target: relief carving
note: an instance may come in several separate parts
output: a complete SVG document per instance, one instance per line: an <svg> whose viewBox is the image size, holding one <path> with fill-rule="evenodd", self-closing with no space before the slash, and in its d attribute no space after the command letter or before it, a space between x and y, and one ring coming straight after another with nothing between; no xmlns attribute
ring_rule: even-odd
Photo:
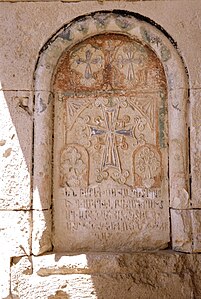
<svg viewBox="0 0 201 299"><path fill-rule="evenodd" d="M152 96L150 96L142 94L141 95L137 94L139 95L129 97L128 100L128 102L130 105L134 110L136 109L140 111L140 112L146 120L152 130L154 130L155 117L156 109L156 99ZM141 119L140 123L139 124L139 129L142 128L143 125L145 125L145 121Z"/></svg>
<svg viewBox="0 0 201 299"><path fill-rule="evenodd" d="M80 99L72 98L68 98L68 101L66 101L66 108L67 112L68 126L70 128L72 127L77 118L84 109L88 106L89 102L87 99ZM64 100L66 100L66 97L64 97Z"/></svg>
<svg viewBox="0 0 201 299"><path fill-rule="evenodd" d="M152 240L154 235L163 235L164 231L168 234L169 208L167 181L163 178L167 171L167 164L162 164L167 158L167 148L162 146L160 140L163 136L165 145L167 136L166 115L167 111L165 105L167 92L164 85L165 79L163 70L158 59L148 48L137 41L126 36L117 34L102 34L92 37L74 46L63 54L58 64L55 79L54 88L63 97L58 110L55 128L59 122L62 127L61 133L63 140L58 140L61 149L60 174L60 187L55 188L55 196L62 200L54 202L56 207L63 216L66 229L64 235L60 237L62 245L66 242L65 250L69 245L63 238L71 241L70 250L81 243L84 249L91 246L102 250L107 248L118 249L118 244L127 246L128 239L133 248L147 235ZM117 242L116 233L120 238Z"/></svg>
<svg viewBox="0 0 201 299"><path fill-rule="evenodd" d="M162 171L161 158L159 151L152 145L150 145L146 144L138 149L134 154L133 160L134 166L134 173L135 185L139 187L143 187L150 188L155 185L156 185L156 178L160 175ZM139 182L137 178L139 176L141 183L137 183Z"/></svg>
<svg viewBox="0 0 201 299"><path fill-rule="evenodd" d="M142 90L149 90L160 89L161 85L165 86L165 78L160 65L156 58L155 54L150 51L147 46L141 44L135 40L130 40L127 36L121 35L103 35L103 34L82 43L82 45L76 46L68 53L64 54L61 60L62 63L58 65L58 70L57 74L56 87L61 90L70 90L72 89L77 92L84 90L94 90L99 91L107 90L112 88L116 90L120 88L126 89L135 88L139 88Z"/></svg>
<svg viewBox="0 0 201 299"><path fill-rule="evenodd" d="M132 43L128 43L128 44L118 47L115 58L114 65L118 70L119 68L121 75L122 73L126 84L130 84L142 81L145 81L145 77L143 78L142 79L142 74L139 73L139 70L143 69L144 65L144 62L146 58L146 53L143 48L140 47L136 44Z"/></svg>
<svg viewBox="0 0 201 299"><path fill-rule="evenodd" d="M87 187L88 183L88 155L85 149L79 145L75 144L70 144L62 151L61 155L61 159L60 168L61 176L60 185L63 187L67 186L72 187Z"/></svg>
<svg viewBox="0 0 201 299"><path fill-rule="evenodd" d="M96 82L96 73L103 69L104 65L104 56L102 51L101 50L91 46L92 45L88 44L87 45L81 48L76 51L71 55L70 64L71 69L75 71L80 75L81 75L80 82L82 85L90 87L91 86ZM101 75L102 78L102 76L99 72L99 80Z"/></svg>
<svg viewBox="0 0 201 299"><path fill-rule="evenodd" d="M160 148L162 136L164 145L167 137L167 127L165 123L167 110L164 103L166 92L164 86L165 78L159 62L147 47L125 36L112 34L107 36L101 35L90 39L75 47L61 58L61 62L58 66L55 84L55 88L63 92L63 98L66 112L65 121L66 134L65 139L65 144L74 143L75 135L79 146L87 149L90 158L88 172L89 184L105 182L112 180L120 184L126 184L133 186L149 188L161 186L162 174L162 164ZM71 180L68 173L67 185L76 186L80 185L81 173L78 177L78 169L74 172L71 168ZM66 172L70 173L67 165ZM163 99L160 98L163 93ZM76 87L76 95L74 92Z"/></svg>
<svg viewBox="0 0 201 299"><path fill-rule="evenodd" d="M123 119L119 119L119 111L120 107L124 107L128 103L120 101L118 98L103 99L95 100L95 106L99 107L101 112L102 116L98 116L95 120L96 126L88 124L90 131L90 138L96 137L95 149L99 149L102 145L104 146L101 163L98 171L106 178L103 173L107 173L107 169L115 169L115 172L111 175L115 178L120 179L122 170L121 167L121 162L119 157L118 146L122 149L126 150L128 146L126 139L128 137L133 138L133 129L129 121L129 116L125 115L124 114ZM103 142L101 141L100 137L103 137Z"/></svg>

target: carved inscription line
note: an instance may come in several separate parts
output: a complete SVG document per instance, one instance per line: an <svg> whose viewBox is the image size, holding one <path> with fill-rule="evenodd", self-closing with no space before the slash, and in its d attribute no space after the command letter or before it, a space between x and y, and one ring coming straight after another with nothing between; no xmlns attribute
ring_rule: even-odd
<svg viewBox="0 0 201 299"><path fill-rule="evenodd" d="M104 190L99 187L95 187L95 188L90 187L88 188L82 188L78 189L72 188L66 188L65 193L66 197L74 197L74 198L78 197L82 198L83 197L87 198L98 197L106 197L104 196L112 197L116 197L123 196L121 197L141 198L145 198L156 199L161 197L161 189L156 189L136 188L138 189L130 188L108 188Z"/></svg>
<svg viewBox="0 0 201 299"><path fill-rule="evenodd" d="M133 230L138 231L142 229L154 229L165 230L169 224L164 221L159 221L161 212L165 207L163 200L161 198L161 189L151 190L140 190L125 188L110 188L102 191L98 186L97 188L89 188L73 190L69 188L66 191L66 196L65 200L66 210L67 230L73 232L80 230L78 229L90 230L94 232L100 231L107 231L111 234L117 232L131 231Z"/></svg>
<svg viewBox="0 0 201 299"><path fill-rule="evenodd" d="M82 208L70 210L68 206L66 213L67 224L67 229L71 231L75 231L81 229L86 229L92 232L101 231L110 231L110 233L129 231L135 231L137 230L154 228L155 229L164 230L169 224L160 220L160 206L156 206L155 208L150 210L144 209L139 209L133 210L124 208L115 210L111 208L109 209L102 209L98 208L90 209L86 209Z"/></svg>

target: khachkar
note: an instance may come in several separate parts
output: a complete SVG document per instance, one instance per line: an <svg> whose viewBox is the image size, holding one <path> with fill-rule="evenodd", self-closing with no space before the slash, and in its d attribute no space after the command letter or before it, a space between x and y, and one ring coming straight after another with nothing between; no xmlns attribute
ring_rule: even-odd
<svg viewBox="0 0 201 299"><path fill-rule="evenodd" d="M138 41L119 34L106 34L92 37L76 45L64 53L60 59L55 72L53 88L55 96L54 147L54 176L53 180L54 188L54 242L55 250L75 251L80 250L131 251L162 248L166 247L169 240L169 215L167 163L168 159L167 148L167 96L165 75L161 64L155 53L149 48Z"/></svg>

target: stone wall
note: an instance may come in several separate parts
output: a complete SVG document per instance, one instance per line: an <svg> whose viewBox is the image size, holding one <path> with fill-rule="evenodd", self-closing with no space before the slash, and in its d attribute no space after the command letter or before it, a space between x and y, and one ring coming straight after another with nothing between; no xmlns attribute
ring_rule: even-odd
<svg viewBox="0 0 201 299"><path fill-rule="evenodd" d="M46 1L0 1L0 18L1 22L0 35L0 157L0 242L1 246L0 267L0 298L116 298L201 298L199 282L201 278L200 270L201 234L200 196L201 192L201 157L200 138L201 114L200 96L201 80L200 59L201 43L200 39L201 21L201 4L199 0L191 1L181 1ZM168 247L177 251L165 250L160 252L134 253L89 253L83 252L76 254L47 253L52 250L52 207L50 186L52 177L38 171L37 178L40 189L35 188L36 177L34 174L36 161L43 161L44 156L51 155L52 149L43 140L44 135L39 126L37 135L33 122L40 124L45 120L37 116L38 103L44 107L50 99L51 89L42 90L43 82L36 83L37 76L42 80L47 78L41 75L43 65L51 70L52 65L43 64L42 57L51 47L58 31L78 17L90 14L97 11L114 11L119 14L130 12L141 21L146 21L166 36L175 52L180 55L185 78L185 88L179 84L169 92L174 115L174 132L182 131L187 142L184 147L188 154L177 155L178 165L183 165L184 178L178 177L171 181L170 171L170 183L175 186L171 203L171 241ZM178 153L178 144L172 145L172 152ZM52 119L46 118L47 127L52 125ZM183 73L178 67L178 81ZM174 169L174 161L170 160L170 169ZM149 40L150 45L157 47L156 42ZM180 105L180 98L185 99L186 103ZM175 80L170 75L168 84ZM184 122L178 122L182 115ZM188 128L188 139L186 133L184 128Z"/></svg>

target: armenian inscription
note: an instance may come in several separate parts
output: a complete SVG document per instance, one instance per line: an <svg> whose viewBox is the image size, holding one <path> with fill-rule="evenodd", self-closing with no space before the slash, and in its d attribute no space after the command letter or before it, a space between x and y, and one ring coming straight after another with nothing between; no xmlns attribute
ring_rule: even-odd
<svg viewBox="0 0 201 299"><path fill-rule="evenodd" d="M53 192L54 202L54 246L57 251L99 250L108 251L114 250L125 251L133 251L157 249L166 247L169 240L169 219L167 165L168 158L167 151L167 97L165 76L160 62L153 51L139 42L124 35L113 34L95 36L86 40L64 52L58 63L55 73L53 86L55 97L54 188Z"/></svg>

